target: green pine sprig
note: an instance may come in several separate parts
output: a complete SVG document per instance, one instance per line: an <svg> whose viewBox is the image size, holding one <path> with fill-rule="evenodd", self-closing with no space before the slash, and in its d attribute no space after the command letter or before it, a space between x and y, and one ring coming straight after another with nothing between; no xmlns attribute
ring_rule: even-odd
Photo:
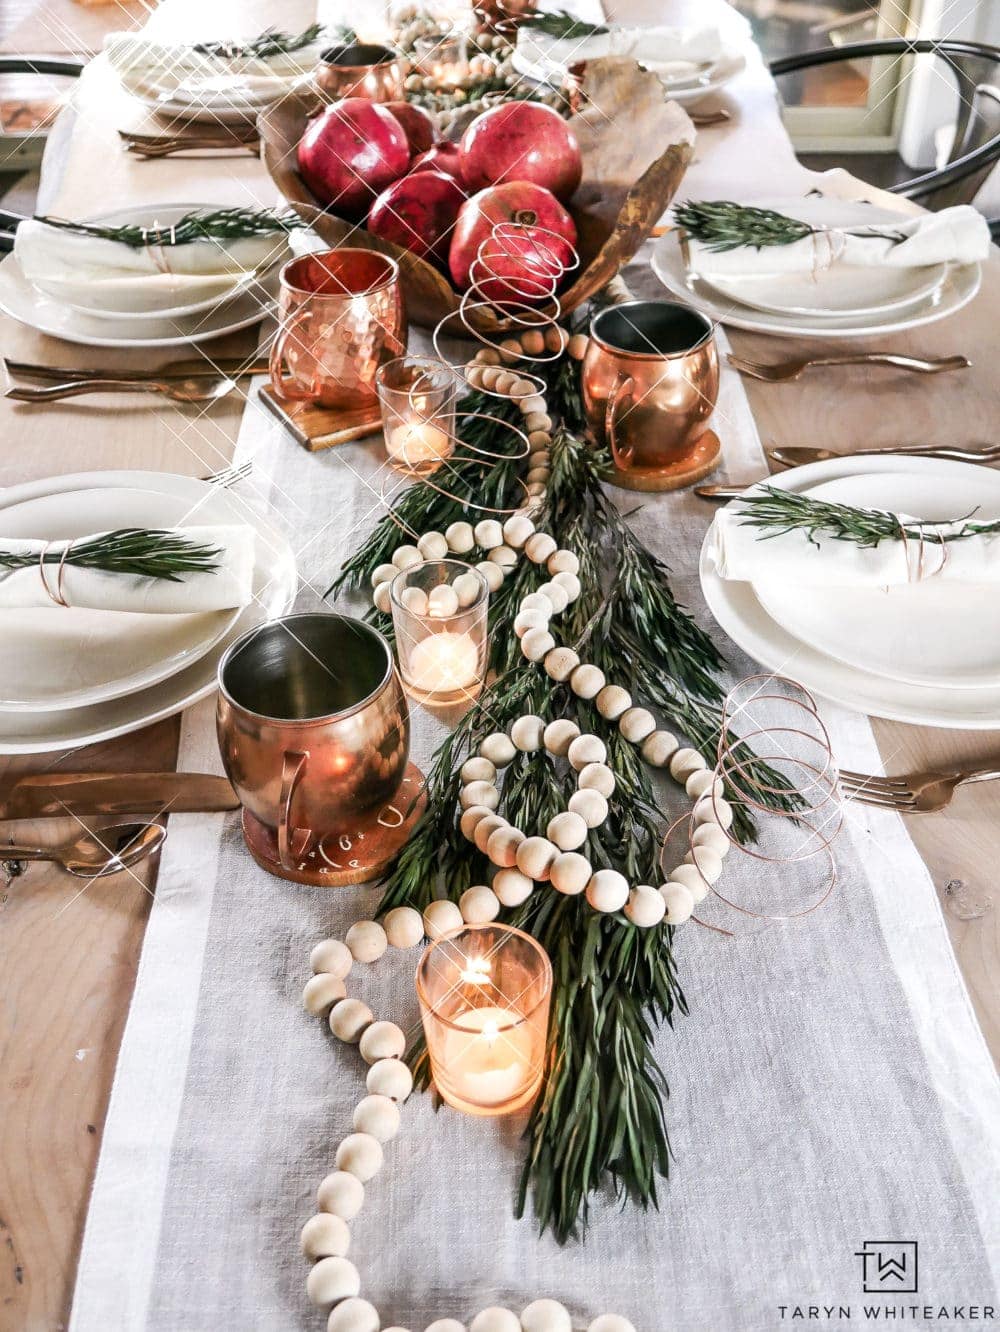
<svg viewBox="0 0 1000 1332"><path fill-rule="evenodd" d="M277 55L289 54L312 45L323 31L322 23L314 23L297 34L292 34L271 28L267 29L249 42L241 43L226 41L203 42L195 44L192 49L199 54L230 60L255 58L265 60Z"/></svg>
<svg viewBox="0 0 1000 1332"><path fill-rule="evenodd" d="M104 226L45 215L36 215L35 220L55 228L100 239L119 242L133 248L176 246L203 239L209 239L223 242L290 231L306 224L294 214L277 213L273 210L230 207L211 211L192 211L171 225L146 227L136 224Z"/></svg>
<svg viewBox="0 0 1000 1332"><path fill-rule="evenodd" d="M592 36L607 34L610 30L607 25L590 23L580 19L565 10L533 10L519 20L519 26L532 28L556 39L581 39Z"/></svg>
<svg viewBox="0 0 1000 1332"><path fill-rule="evenodd" d="M721 253L744 247L763 248L787 245L829 229L816 227L773 210L739 204L732 201L710 201L687 202L674 206L674 219L687 236L705 245L710 252ZM848 235L877 237L899 243L907 238L904 234L877 228L845 228Z"/></svg>
<svg viewBox="0 0 1000 1332"><path fill-rule="evenodd" d="M37 568L39 564L84 567L103 572L180 582L186 574L213 572L219 567L220 548L196 542L176 531L153 529L120 529L73 543L66 552L61 545L46 551L41 555L0 549L0 568L9 571L32 567Z"/></svg>

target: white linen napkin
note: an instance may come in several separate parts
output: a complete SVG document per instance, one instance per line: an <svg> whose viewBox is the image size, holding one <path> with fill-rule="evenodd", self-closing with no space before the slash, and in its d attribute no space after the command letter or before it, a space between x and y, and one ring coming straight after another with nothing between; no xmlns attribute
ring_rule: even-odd
<svg viewBox="0 0 1000 1332"><path fill-rule="evenodd" d="M103 49L127 90L148 96L183 92L201 97L202 84L205 91L228 89L226 97L265 104L278 98L294 83L308 76L318 62L326 42L321 40L294 51L277 53L267 57L226 57L199 52L190 44L171 44L152 41L142 36L119 32L107 35Z"/></svg>
<svg viewBox="0 0 1000 1332"><path fill-rule="evenodd" d="M550 69L563 68L575 62L611 56L638 60L647 68L665 77L684 73L694 67L718 59L722 49L719 29L713 26L690 28L656 26L648 28L616 27L607 33L580 38L555 38L529 26L521 26L518 31L514 54L520 62Z"/></svg>
<svg viewBox="0 0 1000 1332"><path fill-rule="evenodd" d="M134 247L119 241L100 238L51 226L37 219L26 219L16 228L14 249L23 273L31 282L71 282L104 281L113 277L157 276L171 274L181 277L238 276L269 267L287 254L286 233L278 232L226 241L204 238L176 245Z"/></svg>
<svg viewBox="0 0 1000 1332"><path fill-rule="evenodd" d="M57 563L45 563L44 582L38 562L26 568L0 573L0 610L58 607L58 595L70 606L95 610L152 614L186 614L238 608L247 605L252 597L256 537L252 528L244 525L191 526L177 530L188 539L220 549L216 570L182 575L177 582L161 578L139 577L64 564L61 575ZM46 549L50 555L60 555L68 542L21 538L0 538L0 550L40 557ZM76 546L94 537L75 538Z"/></svg>
<svg viewBox="0 0 1000 1332"><path fill-rule="evenodd" d="M877 224L864 228L866 235L851 234L861 230L856 225L848 230L833 228L788 244L760 247L746 246L715 253L702 242L688 239L690 271L711 281L713 277L761 277L771 275L813 273L840 264L859 267L911 268L948 262L967 263L984 261L989 256L990 236L986 219L971 206L961 205L918 216L900 215L898 222Z"/></svg>
<svg viewBox="0 0 1000 1332"><path fill-rule="evenodd" d="M1000 581L1000 535L977 535L942 544L916 540L883 540L876 547L864 548L852 542L796 530L776 535L742 523L739 502L717 513L709 534L708 556L720 578L728 580L808 586L877 587L897 586L931 578L950 582L983 584ZM974 523L974 519L927 526L927 531L944 534ZM898 515L911 529L920 520Z"/></svg>

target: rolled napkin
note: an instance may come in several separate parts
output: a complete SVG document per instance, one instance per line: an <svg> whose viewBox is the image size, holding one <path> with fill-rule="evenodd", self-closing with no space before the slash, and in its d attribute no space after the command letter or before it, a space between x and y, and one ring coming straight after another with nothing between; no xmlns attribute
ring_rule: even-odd
<svg viewBox="0 0 1000 1332"><path fill-rule="evenodd" d="M222 78L247 99L270 101L281 95L292 84L308 76L318 62L325 43L319 39L291 50L280 50L265 56L236 53L229 55L201 52L195 44L175 44L150 41L142 36L118 32L106 36L104 48L107 58L129 91L151 96L184 90L195 94L201 83L211 87Z"/></svg>
<svg viewBox="0 0 1000 1332"><path fill-rule="evenodd" d="M0 537L0 556L21 555L33 558L28 566L0 572L0 610L70 606L94 610L156 614L184 614L226 610L246 606L252 598L255 557L255 535L252 528L242 525L215 525L172 529L170 534L197 545L217 549L213 569L179 573L175 580L110 571L58 561L68 546L77 548L110 534L102 532L68 541ZM42 555L48 556L42 567Z"/></svg>
<svg viewBox="0 0 1000 1332"><path fill-rule="evenodd" d="M571 63L609 56L634 59L662 77L681 75L693 68L718 59L722 49L719 31L714 25L691 28L660 26L648 27L616 27L607 32L579 38L557 38L530 26L521 26L518 31L515 53L518 63L549 69L564 69Z"/></svg>
<svg viewBox="0 0 1000 1332"><path fill-rule="evenodd" d="M971 206L962 205L916 216L900 215L898 222L816 230L811 234L785 244L743 245L728 250L712 250L712 242L688 237L689 270L706 279L814 273L834 266L911 268L950 262L966 264L987 259L991 242L987 220Z"/></svg>
<svg viewBox="0 0 1000 1332"><path fill-rule="evenodd" d="M708 556L720 578L762 584L882 588L902 585L928 579L977 584L1000 582L1000 533L983 533L941 543L926 538L976 527L974 520L960 519L950 523L924 523L925 541L912 534L921 526L918 520L903 514L894 516L911 534L907 539L885 538L875 546L862 546L853 541L801 528L777 533L747 524L739 501L717 514L709 532Z"/></svg>

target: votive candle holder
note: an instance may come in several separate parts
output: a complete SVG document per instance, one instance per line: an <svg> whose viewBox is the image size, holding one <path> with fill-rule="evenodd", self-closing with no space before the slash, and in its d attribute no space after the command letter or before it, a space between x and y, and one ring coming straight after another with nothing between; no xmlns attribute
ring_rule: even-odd
<svg viewBox="0 0 1000 1332"><path fill-rule="evenodd" d="M459 560L441 559L416 564L396 575L390 586L390 600L400 674L408 695L427 706L447 707L475 700L482 688L488 662L488 585L482 573Z"/></svg>
<svg viewBox="0 0 1000 1332"><path fill-rule="evenodd" d="M376 376L376 384L381 410L387 456L392 466L410 475L423 476L435 471L453 452L455 445L455 421L458 386L455 375L444 363L426 357L408 356L394 359L381 366Z"/></svg>
<svg viewBox="0 0 1000 1332"><path fill-rule="evenodd" d="M429 944L418 963L416 987L434 1082L441 1097L454 1108L473 1116L501 1116L521 1111L536 1098L545 1074L552 973L549 957L533 937L513 927L494 923L464 926Z"/></svg>

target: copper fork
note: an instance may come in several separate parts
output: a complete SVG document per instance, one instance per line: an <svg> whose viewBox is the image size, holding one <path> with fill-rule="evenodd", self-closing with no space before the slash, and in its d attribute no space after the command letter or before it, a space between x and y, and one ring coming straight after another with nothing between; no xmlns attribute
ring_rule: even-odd
<svg viewBox="0 0 1000 1332"><path fill-rule="evenodd" d="M841 785L847 798L861 803L906 813L936 812L949 805L957 788L962 785L1000 779L1000 769L990 768L969 769L927 770L895 777L883 777L844 770L840 772Z"/></svg>
<svg viewBox="0 0 1000 1332"><path fill-rule="evenodd" d="M926 359L886 352L846 353L767 364L754 362L729 353L728 362L740 373L765 382L790 382L796 380L807 368L827 366L860 365L886 365L919 373L932 374L970 367L972 362L962 354L940 358Z"/></svg>

